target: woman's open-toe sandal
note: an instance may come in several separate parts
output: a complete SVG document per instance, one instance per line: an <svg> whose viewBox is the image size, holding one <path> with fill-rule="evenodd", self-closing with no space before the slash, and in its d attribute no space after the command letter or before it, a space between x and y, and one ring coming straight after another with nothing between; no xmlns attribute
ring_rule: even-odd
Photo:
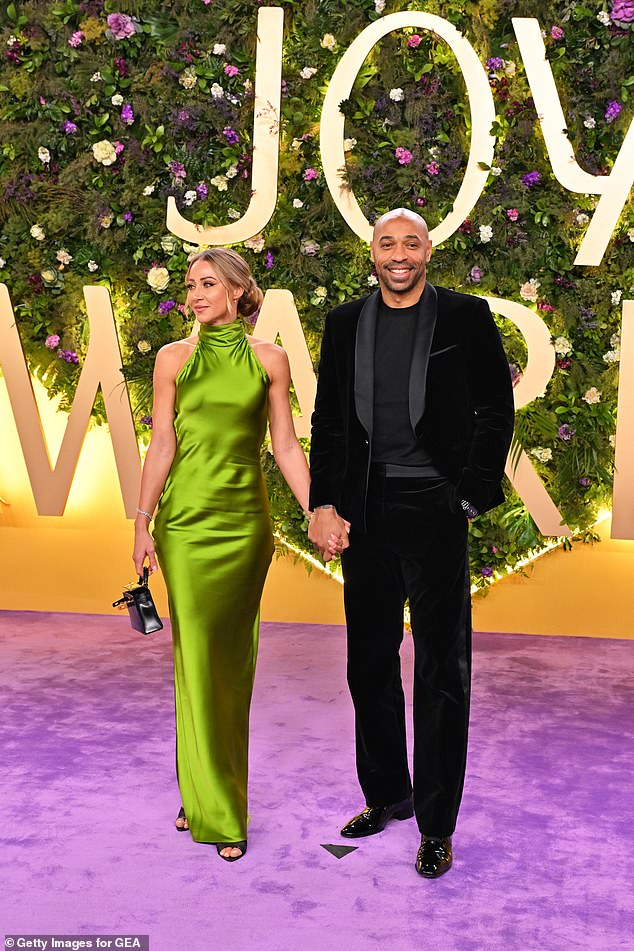
<svg viewBox="0 0 634 951"><path fill-rule="evenodd" d="M183 806L181 806L176 821L177 824L180 820L184 820L182 825L175 824L176 831L180 832L189 831L189 827L187 821L186 815Z"/></svg>
<svg viewBox="0 0 634 951"><path fill-rule="evenodd" d="M215 843L218 854L224 861L231 862L236 861L244 856L247 850L247 843L245 839L237 842L227 842ZM226 856L221 854L222 850L232 848L241 850L241 854L236 856Z"/></svg>

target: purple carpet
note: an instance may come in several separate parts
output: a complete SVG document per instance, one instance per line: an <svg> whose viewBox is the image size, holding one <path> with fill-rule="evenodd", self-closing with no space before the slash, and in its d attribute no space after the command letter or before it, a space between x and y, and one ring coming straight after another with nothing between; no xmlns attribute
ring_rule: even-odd
<svg viewBox="0 0 634 951"><path fill-rule="evenodd" d="M437 882L420 879L413 866L418 840L414 821L391 823L383 834L358 843L358 849L338 860L321 845L344 843L337 830L362 805L355 779L351 709L345 684L343 628L284 624L264 624L252 717L249 852L239 863L223 864L212 847L198 844L172 829L180 798L175 784L170 640L166 632L146 638L130 632L125 618L21 612L1 612L4 746L3 764L2 933L149 933L151 951L427 951L613 951L634 948L632 783L634 642L480 634L475 637L473 716L467 782L457 833L453 869ZM403 650L405 678L411 680L411 643L407 637Z"/></svg>

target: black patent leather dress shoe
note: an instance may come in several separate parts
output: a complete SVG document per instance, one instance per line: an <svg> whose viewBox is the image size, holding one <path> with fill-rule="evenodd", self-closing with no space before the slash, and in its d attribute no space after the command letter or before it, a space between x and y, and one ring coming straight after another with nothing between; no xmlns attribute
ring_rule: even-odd
<svg viewBox="0 0 634 951"><path fill-rule="evenodd" d="M416 869L419 874L428 878L436 878L448 871L452 864L452 842L451 837L439 838L422 835L420 847L417 854Z"/></svg>
<svg viewBox="0 0 634 951"><path fill-rule="evenodd" d="M359 814L351 819L341 830L341 836L355 838L368 836L382 832L389 820L393 819L403 820L411 818L414 814L412 798L408 798L398 803L385 806L368 806Z"/></svg>

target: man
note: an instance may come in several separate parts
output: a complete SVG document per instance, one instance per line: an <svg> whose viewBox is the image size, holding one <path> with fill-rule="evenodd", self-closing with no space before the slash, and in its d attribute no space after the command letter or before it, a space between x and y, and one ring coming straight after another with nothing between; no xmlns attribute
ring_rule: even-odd
<svg viewBox="0 0 634 951"><path fill-rule="evenodd" d="M332 535L343 539L344 598L348 638L348 681L355 710L357 771L367 807L342 828L342 836L353 838L380 833L391 819L408 819L415 813L421 836L415 869L430 879L445 873L452 864L452 840L463 787L466 760L471 660L470 592L467 545L469 519L504 501L500 485L513 430L513 396L508 364L489 308L485 300L431 285L425 278L432 247L425 221L416 213L397 208L377 220L370 249L380 288L369 297L336 307L326 318L312 426L310 537L327 561L333 555ZM414 647L414 751L413 784L409 774L399 652L403 631L403 608L408 598Z"/></svg>

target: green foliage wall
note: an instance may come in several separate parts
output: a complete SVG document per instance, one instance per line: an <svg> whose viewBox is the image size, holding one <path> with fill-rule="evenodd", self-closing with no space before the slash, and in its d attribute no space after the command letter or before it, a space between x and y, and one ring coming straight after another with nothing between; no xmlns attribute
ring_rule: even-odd
<svg viewBox="0 0 634 951"><path fill-rule="evenodd" d="M216 226L240 216L249 204L257 4L240 0L172 0L165 2L83 0L31 1L3 6L0 33L0 279L9 286L30 364L52 393L71 403L86 342L82 285L102 282L111 289L140 436L147 440L151 404L150 383L154 356L159 346L189 331L181 306L188 247L165 231L167 195L194 221ZM433 255L430 278L449 287L521 301L539 312L557 343L557 370L544 396L519 413L517 433L569 525L587 537L600 506L610 505L619 349L620 299L632 295L634 223L631 203L625 208L600 268L573 267L576 250L596 204L592 197L568 193L552 175L511 21L512 16L538 17L579 163L591 173L609 173L631 119L634 5L624 0L580 3L569 0L483 0L479 3L309 0L299 3L280 0L285 16L280 174L277 210L262 235L236 248L248 258L261 287L288 287L295 296L311 352L316 360L325 311L339 302L369 292L373 283L367 251L338 214L319 168L318 127L325 88L341 55L371 20L398 10L422 10L445 17L466 35L487 68L496 106L498 143L488 185L468 221ZM369 220L397 204L421 209L433 228L447 214L461 181L469 145L469 111L463 79L452 51L435 37L408 29L389 34L368 56L345 109L348 178ZM471 525L473 581L482 585L543 543L531 518L508 486L508 503ZM269 458L267 464L274 518L281 533L304 547L304 522ZM508 322L500 322L513 372L521 372L527 356L521 339Z"/></svg>

